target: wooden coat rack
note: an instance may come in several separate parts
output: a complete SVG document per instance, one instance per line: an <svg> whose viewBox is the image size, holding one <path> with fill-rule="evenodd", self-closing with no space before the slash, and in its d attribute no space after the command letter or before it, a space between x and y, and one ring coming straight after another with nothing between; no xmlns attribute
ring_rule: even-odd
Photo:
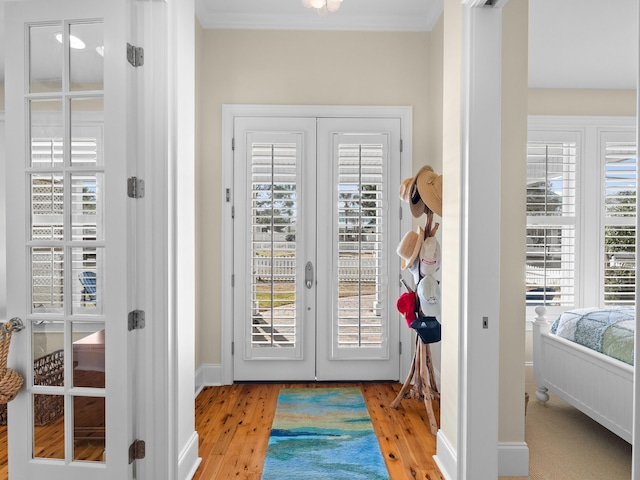
<svg viewBox="0 0 640 480"><path fill-rule="evenodd" d="M435 379L435 375L431 358L430 344L426 344L419 335L416 335L416 345L413 359L410 371L400 391L389 407L396 409L399 405L403 398L410 398L422 400L424 401L429 421L431 433L435 436L437 434L438 426L435 416L432 401L436 400L439 405L440 399L440 394ZM438 222L432 227L433 212L429 211L427 215L427 222L425 228L425 238L434 236L439 226Z"/></svg>

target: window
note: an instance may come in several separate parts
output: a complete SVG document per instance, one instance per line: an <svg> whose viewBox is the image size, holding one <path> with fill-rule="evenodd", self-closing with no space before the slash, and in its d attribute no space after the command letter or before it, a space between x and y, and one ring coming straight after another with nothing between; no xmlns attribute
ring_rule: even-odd
<svg viewBox="0 0 640 480"><path fill-rule="evenodd" d="M527 153L526 305L531 316L536 305L545 305L551 315L560 310L579 307L635 304L635 235L637 170L635 128L632 121L591 118L567 118L531 117Z"/></svg>

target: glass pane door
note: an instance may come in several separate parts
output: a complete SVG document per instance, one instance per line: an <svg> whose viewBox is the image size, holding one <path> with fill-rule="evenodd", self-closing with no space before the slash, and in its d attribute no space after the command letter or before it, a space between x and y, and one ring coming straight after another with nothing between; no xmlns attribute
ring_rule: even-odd
<svg viewBox="0 0 640 480"><path fill-rule="evenodd" d="M318 202L318 223L326 226L322 233L324 239L318 243L318 279L326 277L327 281L318 284L319 301L317 327L317 380L383 380L399 378L399 326L395 301L399 293L397 282L389 282L400 275L395 248L399 242L400 218L390 213L399 211L397 189L400 184L399 148L396 152L391 146L399 145L400 121L396 119L318 119L318 191L332 192L330 198Z"/></svg>
<svg viewBox="0 0 640 480"><path fill-rule="evenodd" d="M315 378L314 342L315 296L315 285L308 286L305 281L305 268L315 263L315 187L312 183L315 171L315 121L311 119L276 119L271 122L258 118L238 118L235 122L236 149L235 174L234 265L236 270L234 329L234 380L311 380Z"/></svg>
<svg viewBox="0 0 640 480"><path fill-rule="evenodd" d="M26 330L14 336L20 370L25 373L25 388L9 406L10 477L14 478L85 479L130 478L126 454L131 422L127 391L127 293L127 240L125 184L126 148L117 127L125 124L125 108L118 104L125 90L125 75L105 90L107 72L115 63L105 45L116 47L117 30L126 20L112 11L106 13L104 1L71 1L57 2L21 2L7 6L9 55L6 76L7 109L7 198L11 208L6 222L13 227L8 244L8 316L22 317Z"/></svg>

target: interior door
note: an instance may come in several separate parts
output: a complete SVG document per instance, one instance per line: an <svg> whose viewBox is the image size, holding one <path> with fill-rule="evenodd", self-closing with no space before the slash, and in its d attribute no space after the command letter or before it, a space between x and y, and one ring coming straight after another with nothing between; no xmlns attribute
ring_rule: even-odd
<svg viewBox="0 0 640 480"><path fill-rule="evenodd" d="M7 49L6 78L7 160L7 224L11 226L7 238L8 317L21 317L26 329L13 337L15 367L25 378L25 388L9 405L9 471L11 479L58 479L71 480L132 478L133 469L127 457L132 439L133 414L130 377L131 343L127 325L129 307L133 300L127 288L130 278L128 241L130 204L126 196L127 139L125 102L127 1L66 0L61 2L31 1L5 4Z"/></svg>
<svg viewBox="0 0 640 480"><path fill-rule="evenodd" d="M389 302L400 293L396 282L389 282L388 278L399 278L399 263L393 252L400 238L400 218L389 213L400 209L398 197L391 194L400 183L400 121L396 119L345 119L237 117L234 122L235 153L234 162L234 380L397 380L399 376L399 325L395 302Z"/></svg>

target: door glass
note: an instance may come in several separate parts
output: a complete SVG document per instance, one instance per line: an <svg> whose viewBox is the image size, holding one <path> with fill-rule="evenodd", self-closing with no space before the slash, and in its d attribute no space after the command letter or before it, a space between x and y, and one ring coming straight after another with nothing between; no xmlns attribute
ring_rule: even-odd
<svg viewBox="0 0 640 480"><path fill-rule="evenodd" d="M29 98L31 142L28 201L30 208L30 253L32 357L34 362L33 385L33 458L41 458L103 462L105 445L105 330L103 293L104 267L104 200L105 169L102 135L104 117L103 84L103 56L95 47L103 44L102 22L83 22L30 28L30 92L47 92L47 99Z"/></svg>
<svg viewBox="0 0 640 480"><path fill-rule="evenodd" d="M59 459L61 460L65 458L64 426L65 421L64 408L64 395L35 394L33 397L33 419L34 433L33 458Z"/></svg>
<svg viewBox="0 0 640 480"><path fill-rule="evenodd" d="M341 143L338 147L337 169L338 177L335 219L338 249L335 253L338 267L337 313L337 348L381 347L382 343L383 327L383 301L385 297L383 277L384 253L382 245L384 231L383 148L382 144L357 144Z"/></svg>
<svg viewBox="0 0 640 480"><path fill-rule="evenodd" d="M104 462L105 442L105 397L76 396L73 400L74 420L74 439L73 444L74 448L73 459L77 461L81 461Z"/></svg>
<svg viewBox="0 0 640 480"><path fill-rule="evenodd" d="M252 308L251 345L258 348L267 347L289 348L296 346L296 304L297 296L295 279L297 270L296 253L296 220L298 213L297 186L297 144L281 143L253 143L251 147L251 273Z"/></svg>
<svg viewBox="0 0 640 480"><path fill-rule="evenodd" d="M62 24L59 23L51 25L43 25L31 26L29 30L29 86L30 93L51 92L60 92L62 89L63 58L62 33Z"/></svg>
<svg viewBox="0 0 640 480"><path fill-rule="evenodd" d="M70 91L104 90L104 51L103 24L100 22L93 23L85 23L71 24L69 27L70 51L69 59L70 65Z"/></svg>

